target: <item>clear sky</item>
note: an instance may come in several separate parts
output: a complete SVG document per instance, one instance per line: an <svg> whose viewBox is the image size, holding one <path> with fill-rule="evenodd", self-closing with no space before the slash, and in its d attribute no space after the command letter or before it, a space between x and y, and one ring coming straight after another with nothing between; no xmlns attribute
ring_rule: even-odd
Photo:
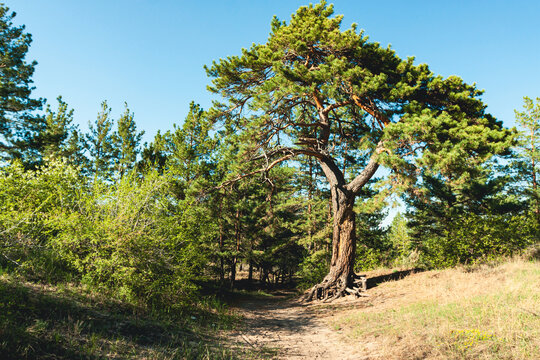
<svg viewBox="0 0 540 360"><path fill-rule="evenodd" d="M173 123L181 123L187 113L189 102L193 100L207 109L212 100L206 89L208 82L203 66L228 55L239 54L242 47L266 41L272 15L286 21L296 9L308 2L292 0L231 0L227 1L139 0L6 0L5 4L18 13L14 23L26 25L34 40L28 58L38 60L34 81L36 88L34 94L47 99L54 106L56 96L61 95L75 111L75 120L84 131L89 120L95 119L101 101L107 100L117 118L122 111L124 100L130 105L139 128L146 131L145 141L150 141L158 130L170 130ZM490 112L509 126L513 126L513 109L521 108L523 96L540 97L540 0L457 0L451 1L419 0L397 1L335 0L335 13L345 15L343 25L346 29L355 21L373 41L391 45L400 57L415 56L418 63L427 63L434 72L443 76L456 75L486 91L483 97Z"/></svg>

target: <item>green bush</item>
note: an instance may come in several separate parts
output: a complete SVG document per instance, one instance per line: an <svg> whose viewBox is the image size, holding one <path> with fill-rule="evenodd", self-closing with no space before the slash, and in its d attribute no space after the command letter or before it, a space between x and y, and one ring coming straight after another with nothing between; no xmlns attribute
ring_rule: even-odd
<svg viewBox="0 0 540 360"><path fill-rule="evenodd" d="M530 219L524 216L486 215L468 214L454 217L451 230L444 230L440 236L433 235L423 241L421 261L430 267L449 267L461 264L472 264L514 254L538 241L535 237L536 232Z"/></svg>
<svg viewBox="0 0 540 360"><path fill-rule="evenodd" d="M85 185L76 168L71 167L62 161L54 161L33 171L26 171L20 163L16 162L0 169L0 202L2 209L0 216L0 265L29 277L49 281L55 281L71 277L69 266L50 246L50 240L59 234L59 229L56 225L58 217L63 217L65 213L69 213L75 206L75 202Z"/></svg>
<svg viewBox="0 0 540 360"><path fill-rule="evenodd" d="M204 257L198 249L198 240L191 227L203 222L186 202L177 202L170 192L170 179L166 176L154 172L148 174L142 179L133 174L124 177L113 185L96 182L90 193L79 199L79 208L68 216L60 219L57 226L64 229L52 241L52 246L81 276L83 282L113 291L121 298L132 301L141 300L147 303L166 307L176 303L184 303L189 300L195 289L192 281L204 262Z"/></svg>
<svg viewBox="0 0 540 360"><path fill-rule="evenodd" d="M324 250L319 250L310 255L306 257L300 265L299 270L297 274L299 276L300 280L298 285L300 289L306 289L322 281L328 272L329 268L329 259L330 255L328 251Z"/></svg>
<svg viewBox="0 0 540 360"><path fill-rule="evenodd" d="M178 200L171 191L172 178L166 174L148 173L142 178L135 173L127 175L113 183L104 182L96 178L92 184L80 176L79 170L62 161L53 161L36 170L25 170L21 164L15 163L0 169L0 200L3 210L0 214L0 267L27 277L44 281L79 280L94 287L109 291L112 295L126 300L164 307L176 304L182 305L191 300L196 288L193 281L200 276L202 267L206 260L200 248L202 228L207 221L205 211L193 200Z"/></svg>
<svg viewBox="0 0 540 360"><path fill-rule="evenodd" d="M356 254L356 259L354 268L355 272L358 272L375 269L375 268L383 266L386 262L386 258L388 255L383 250L370 247L363 244L358 244Z"/></svg>

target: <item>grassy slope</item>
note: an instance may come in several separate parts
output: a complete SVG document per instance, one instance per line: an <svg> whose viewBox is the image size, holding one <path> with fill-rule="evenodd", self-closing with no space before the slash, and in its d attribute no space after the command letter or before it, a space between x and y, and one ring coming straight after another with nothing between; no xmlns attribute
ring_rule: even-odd
<svg viewBox="0 0 540 360"><path fill-rule="evenodd" d="M152 316L149 311L86 291L80 287L39 285L15 280L3 274L0 278L0 359L103 359L107 358L130 359L231 359L230 351L223 347L217 335L220 328L229 327L235 319L223 311L218 312L207 306L196 309L192 308L169 315Z"/></svg>
<svg viewBox="0 0 540 360"><path fill-rule="evenodd" d="M478 268L473 271L465 269L452 269L412 274L397 281L382 282L369 290L370 297L345 306L354 310L333 310L331 325L373 359L540 359L540 263L517 260L495 266ZM19 281L4 275L0 277L0 359L100 359L107 358L130 359L229 359L235 357L248 358L249 354L243 352L218 337L220 329L231 326L235 319L224 311L210 310L209 306L186 310L167 316L153 316L146 310L106 298L78 287L38 285ZM381 273L371 273L372 279Z"/></svg>
<svg viewBox="0 0 540 360"><path fill-rule="evenodd" d="M417 273L396 281L385 282L370 290L371 297L364 308L338 313L332 320L333 327L339 330L350 340L363 347L373 359L540 359L540 262L516 260L495 266L485 266L475 269L453 269Z"/></svg>

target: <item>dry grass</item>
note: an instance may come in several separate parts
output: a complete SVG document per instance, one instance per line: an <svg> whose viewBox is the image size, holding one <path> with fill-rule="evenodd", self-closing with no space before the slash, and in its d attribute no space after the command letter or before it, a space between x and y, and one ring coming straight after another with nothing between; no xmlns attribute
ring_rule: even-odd
<svg viewBox="0 0 540 360"><path fill-rule="evenodd" d="M483 266L473 270L464 268L416 273L399 280L382 283L370 290L371 297L358 305L362 308L337 313L331 321L333 327L340 330L349 340L360 346L374 359L540 359L540 262L516 259L496 266Z"/></svg>

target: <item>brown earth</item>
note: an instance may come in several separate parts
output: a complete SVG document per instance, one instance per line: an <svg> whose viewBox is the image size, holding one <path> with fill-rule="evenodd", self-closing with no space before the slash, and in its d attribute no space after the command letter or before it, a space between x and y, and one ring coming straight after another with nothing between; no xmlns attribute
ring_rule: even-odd
<svg viewBox="0 0 540 360"><path fill-rule="evenodd" d="M357 298L349 296L328 303L300 303L298 294L285 291L244 296L231 306L245 319L237 329L226 333L227 343L234 342L233 352L243 359L415 359L538 359L538 287L539 263L514 259L506 263L421 272L417 270L384 270L369 272L367 297Z"/></svg>
<svg viewBox="0 0 540 360"><path fill-rule="evenodd" d="M301 303L299 294L287 290L271 293L271 296L251 296L238 301L231 307L244 318L242 325L234 331L225 334L228 340L234 343L237 351L249 357L260 359L365 359L375 359L380 357L375 344L365 342L360 346L342 334L342 330L335 328L331 324L334 315L383 304L386 296L376 288L382 282L400 279L411 274L414 270L388 272L383 270L370 272L368 282L368 296L359 298L352 296L347 296L329 303L316 302L312 303Z"/></svg>
<svg viewBox="0 0 540 360"><path fill-rule="evenodd" d="M240 314L244 319L241 325L236 330L225 333L227 340L235 344L235 352L243 354L241 358L272 359L315 359L356 360L380 358L375 344L363 343L361 347L345 336L340 329L335 328L331 324L334 315L365 308L384 301L376 289L372 289L367 297L357 298L353 296L348 296L329 303L316 302L307 304L300 301L300 296L296 293L289 291L274 292L269 296L246 297L232 305L232 309ZM371 287L377 286L376 278L370 282Z"/></svg>

